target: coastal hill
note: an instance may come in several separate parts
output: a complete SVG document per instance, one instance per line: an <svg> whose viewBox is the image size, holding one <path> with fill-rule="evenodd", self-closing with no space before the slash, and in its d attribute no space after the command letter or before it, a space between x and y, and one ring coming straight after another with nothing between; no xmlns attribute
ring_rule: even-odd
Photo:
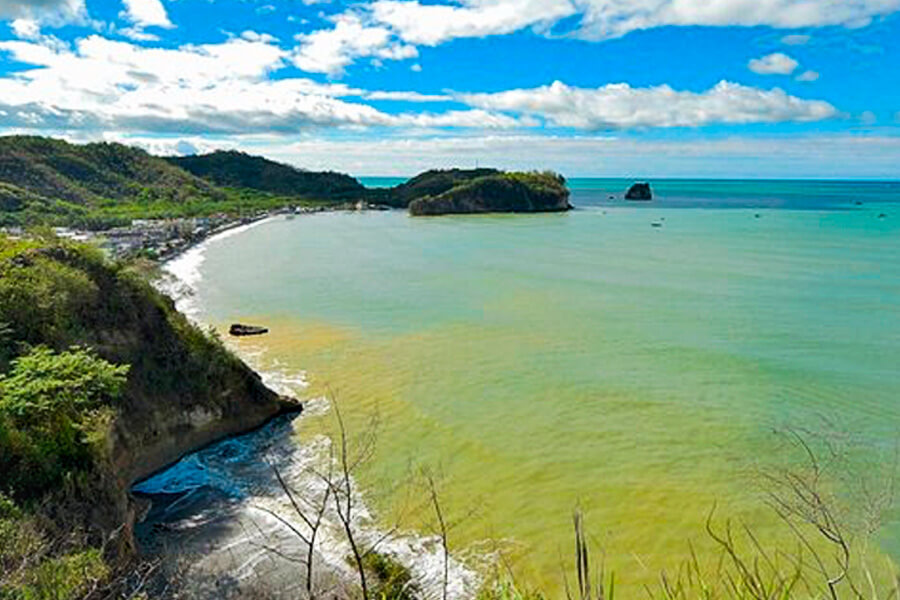
<svg viewBox="0 0 900 600"><path fill-rule="evenodd" d="M554 173L504 173L496 171L488 174L459 182L446 190L414 200L409 205L410 214L414 216L432 216L437 215L500 212L557 212L566 211L572 208L568 201L570 193L562 176Z"/></svg>
<svg viewBox="0 0 900 600"><path fill-rule="evenodd" d="M499 170L487 168L479 169L462 169L430 170L422 173L402 184L388 189L369 189L368 194L369 200L375 203L386 205L396 208L408 208L411 202L429 196L437 196L463 183L486 176L500 174Z"/></svg>
<svg viewBox="0 0 900 600"><path fill-rule="evenodd" d="M305 197L326 200L351 201L361 199L367 190L356 179L343 173L307 171L282 163L236 151L217 151L208 154L166 158L170 163L210 182L216 186L256 190L287 197Z"/></svg>
<svg viewBox="0 0 900 600"><path fill-rule="evenodd" d="M90 220L91 213L114 205L135 204L146 206L161 204L174 205L203 202L217 202L225 199L225 194L207 182L137 148L111 143L71 144L62 140L32 136L0 136L0 217L0 225L46 222L57 224Z"/></svg>
<svg viewBox="0 0 900 600"><path fill-rule="evenodd" d="M250 217L291 206L329 207L359 203L405 209L415 204L414 214L441 214L445 212L515 212L556 211L569 209L565 180L556 175L511 174L488 168L429 170L393 188L366 188L357 179L342 173L308 171L260 157L230 150L185 157L155 157L140 149L114 143L72 144L62 140L33 136L0 136L0 228L45 225L101 230L130 225L131 220L212 216Z"/></svg>
<svg viewBox="0 0 900 600"><path fill-rule="evenodd" d="M17 547L30 554L19 583L27 586L41 570L72 564L74 571L61 579L71 589L79 589L79 579L92 572L99 578L110 572L98 549L101 545L121 559L133 551L132 528L138 508L128 494L131 484L212 441L259 426L274 416L299 407L268 389L252 370L175 310L171 300L155 291L136 267L107 261L96 248L47 238L0 238L0 542L8 552L3 558L15 562ZM20 597L83 597L40 593L37 589ZM10 531L30 538L9 541ZM83 581L87 589L97 582Z"/></svg>

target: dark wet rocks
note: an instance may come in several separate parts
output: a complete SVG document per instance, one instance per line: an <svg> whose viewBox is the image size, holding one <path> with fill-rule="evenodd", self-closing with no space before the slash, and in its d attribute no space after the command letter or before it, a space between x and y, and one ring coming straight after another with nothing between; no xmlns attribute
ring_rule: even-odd
<svg viewBox="0 0 900 600"><path fill-rule="evenodd" d="M238 323L230 325L229 334L236 337L249 336L256 336L265 334L269 332L268 328L260 326L241 324Z"/></svg>

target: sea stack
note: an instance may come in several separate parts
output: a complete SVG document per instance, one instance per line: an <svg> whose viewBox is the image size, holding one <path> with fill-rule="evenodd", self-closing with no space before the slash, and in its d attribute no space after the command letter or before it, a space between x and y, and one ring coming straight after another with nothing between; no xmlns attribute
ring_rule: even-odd
<svg viewBox="0 0 900 600"><path fill-rule="evenodd" d="M626 200L637 201L649 201L653 199L651 188L649 183L636 183L629 188L629 189L626 193L625 198Z"/></svg>

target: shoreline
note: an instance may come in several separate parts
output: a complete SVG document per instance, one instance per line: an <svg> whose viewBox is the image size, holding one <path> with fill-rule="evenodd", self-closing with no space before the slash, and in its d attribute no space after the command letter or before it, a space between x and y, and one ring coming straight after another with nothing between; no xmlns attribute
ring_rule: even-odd
<svg viewBox="0 0 900 600"><path fill-rule="evenodd" d="M223 503L222 495L215 492L198 501L191 490L167 502L158 497L161 506L153 505L145 514L145 520L153 513L155 507L165 511L184 500L192 506L178 515L187 523L204 520L190 536L208 544L198 556L198 568L218 563L219 570L206 575L230 576L231 569L220 562L231 560L217 555L213 549L215 537L228 529L232 532L217 540L232 552L248 543L233 531L238 524L245 528L249 521L259 531L259 524L245 512L250 505ZM279 213L266 215L247 223L238 223L221 229L159 262L159 266L167 276L153 284L176 303L176 309L193 322L205 328L210 326L199 317L200 310L190 302L197 291L200 275L198 271L209 245L286 215ZM391 557L409 570L422 585L420 598L440 599L440 566L443 560L439 543L430 536L417 531L399 530L376 546L375 552ZM274 442L268 450L255 450L259 455L249 455L248 462L266 465L273 452L284 461L285 477L295 477L292 489L300 495L315 491L315 483L308 480L311 464L318 464L327 454L322 448L322 443L332 444L330 438L322 436L302 446L291 439L290 433L279 442ZM133 484L132 488L144 486L155 479L168 477L188 463L218 452L220 448L237 446L261 437L283 419L290 419L292 432L294 420L307 413L307 405L313 402L315 414L328 410L315 399L302 401L302 413L295 415L277 415L259 427L220 439L188 453L178 461ZM358 585L355 572L347 569L344 559L350 553L345 541L337 531L324 536L317 546L322 573L317 576L350 587ZM305 373L289 373L261 368L256 360L226 338L225 343L229 350L260 378L264 385L280 395L299 396L299 390L293 386L305 387ZM481 572L458 560L451 553L449 558L451 573L448 597L453 600L462 600L473 597L484 580ZM353 495L358 497L356 510L360 537L365 540L382 540L386 533L370 510L365 500L365 491L352 479ZM141 540L154 544L152 531L158 526L164 537L169 535L169 525L146 520L140 526L145 530ZM216 506L228 506L227 511L218 517L204 521L206 512L215 511ZM279 536L278 524L266 523L261 528L270 535ZM144 501L153 501L152 495L136 490ZM303 473L293 464L294 460L306 465ZM332 516L332 528L339 530L337 518ZM290 506L282 506L285 515L291 517ZM344 209L318 212L358 212ZM289 547L297 541L281 538ZM243 503L261 498L250 495ZM283 573L274 573L274 580L280 580ZM177 551L170 555L176 561L180 556ZM204 525L211 528L206 532L200 530Z"/></svg>

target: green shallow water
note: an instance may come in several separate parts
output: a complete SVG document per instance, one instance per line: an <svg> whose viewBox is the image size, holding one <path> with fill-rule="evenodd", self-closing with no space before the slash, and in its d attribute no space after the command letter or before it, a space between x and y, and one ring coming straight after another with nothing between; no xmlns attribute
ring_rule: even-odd
<svg viewBox="0 0 900 600"><path fill-rule="evenodd" d="M773 427L817 424L824 417L885 448L896 442L900 411L900 218L878 219L878 205L858 210L780 210L596 207L561 215L456 217L417 220L400 213L328 214L273 221L208 246L197 298L203 320L219 324L245 319L272 326L271 336L240 342L262 367L307 373L310 397L333 389L356 430L376 408L380 417L378 453L360 478L386 523L402 512L407 525L424 527L415 499L395 485L417 464L440 470L446 510L461 521L451 532L454 548L503 548L528 583L560 592L560 560L569 561L571 511L578 502L585 510L590 528L628 598L685 557L689 541L708 552L702 525L711 508L753 524L777 544L783 534L753 485L753 467L774 452ZM880 537L883 550L900 557L900 527L890 522ZM327 418L304 419L300 435L321 430Z"/></svg>

